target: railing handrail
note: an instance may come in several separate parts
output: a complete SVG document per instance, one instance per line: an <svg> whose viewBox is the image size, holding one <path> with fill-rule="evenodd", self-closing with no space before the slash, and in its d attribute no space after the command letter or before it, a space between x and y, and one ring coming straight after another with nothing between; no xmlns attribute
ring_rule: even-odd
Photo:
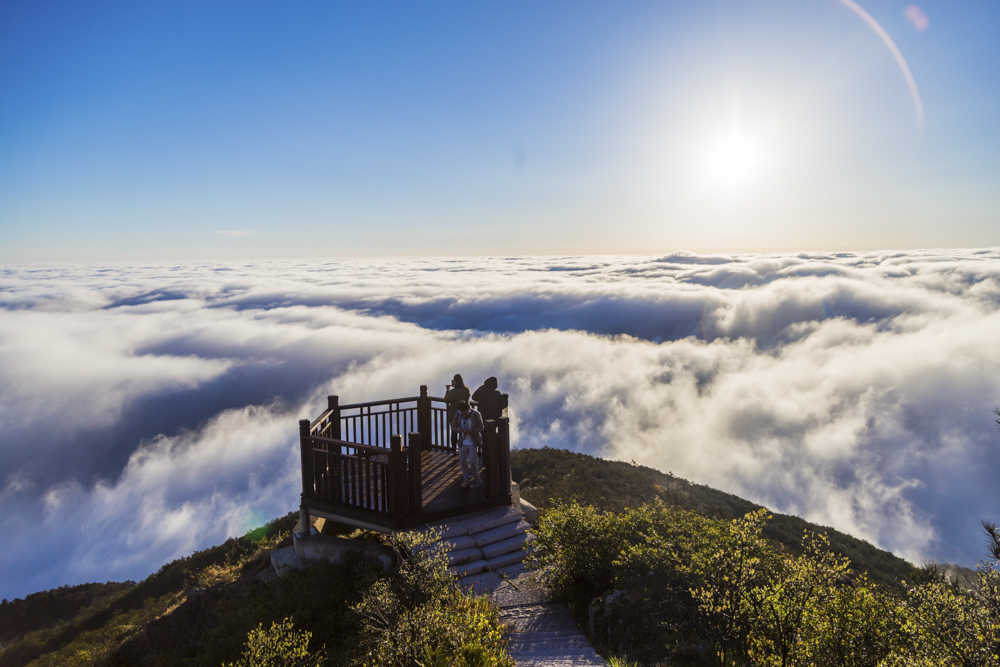
<svg viewBox="0 0 1000 667"><path fill-rule="evenodd" d="M353 409L353 408L370 407L383 405L387 405L395 403L415 402L420 398L418 396L393 399L387 399L376 401L341 405L339 406L340 410Z"/></svg>
<svg viewBox="0 0 1000 667"><path fill-rule="evenodd" d="M337 445L344 447L359 449L364 450L369 450L380 453L383 453L389 450L389 448L363 444L359 443L320 436L310 435L310 440L325 442L330 444ZM402 451L408 451L408 448L404 447Z"/></svg>
<svg viewBox="0 0 1000 667"><path fill-rule="evenodd" d="M342 410L383 405L387 405L395 403L414 402L419 400L419 396L394 399L387 399L383 400L359 403L341 405L338 407ZM431 401L446 402L444 397L428 396ZM474 404L475 400L470 402ZM327 410L326 414L331 411Z"/></svg>
<svg viewBox="0 0 1000 667"><path fill-rule="evenodd" d="M340 411L367 407L371 407L409 402L417 402L420 397L416 396L408 397L342 405L338 406ZM310 423L310 429L314 428L332 414L333 410L327 409ZM445 403L444 397L428 396L429 401ZM413 409L417 406L412 407L408 407L404 409ZM475 405L475 401L470 401L471 404Z"/></svg>

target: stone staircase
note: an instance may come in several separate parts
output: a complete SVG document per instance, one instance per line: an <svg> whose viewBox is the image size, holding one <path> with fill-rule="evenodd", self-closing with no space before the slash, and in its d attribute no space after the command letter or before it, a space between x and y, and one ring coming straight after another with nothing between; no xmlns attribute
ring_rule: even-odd
<svg viewBox="0 0 1000 667"><path fill-rule="evenodd" d="M501 609L501 618L508 627L509 653L518 667L569 667L573 666L606 667L607 663L598 655L583 633L579 630L565 605L552 600L550 592L544 585L525 574L504 582L492 594L493 601Z"/></svg>
<svg viewBox="0 0 1000 667"><path fill-rule="evenodd" d="M497 509L457 519L449 520L427 526L440 534L440 539L435 546L446 551L450 569L459 579L459 584L466 590L477 592L491 592L506 577L513 577L524 569L524 559L533 537L528 531L530 525L523 520L522 513L518 506Z"/></svg>

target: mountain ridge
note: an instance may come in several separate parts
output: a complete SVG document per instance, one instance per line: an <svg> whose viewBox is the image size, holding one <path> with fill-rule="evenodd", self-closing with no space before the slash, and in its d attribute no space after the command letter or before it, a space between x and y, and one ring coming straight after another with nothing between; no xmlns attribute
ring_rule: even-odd
<svg viewBox="0 0 1000 667"><path fill-rule="evenodd" d="M179 623L189 622L183 615L195 605L197 615L219 603L225 608L251 587L274 587L266 577L270 549L287 543L287 535L298 519L295 511L245 535L164 565L140 583L81 584L43 591L0 605L0 667L12 667L72 664L114 664L139 649L155 652L169 648L157 646L155 638ZM560 504L575 502L613 513L644 504L663 503L718 519L734 519L761 507L737 496L646 467L555 449L517 449L511 452L511 478L520 485L521 497L544 510ZM866 572L873 581L901 592L900 583L916 569L913 565L858 538L787 515L773 513L763 535L793 554L800 554L805 530L827 534L832 552L848 557L855 572ZM242 637L215 638L218 658L242 643ZM316 570L325 587L338 586L341 574ZM286 599L290 593L263 593L287 605L286 611L294 611L296 599ZM222 629L197 627L194 633L220 633ZM348 533L354 529L329 524L333 532ZM290 582L279 584L297 590L299 585ZM312 599L311 605L326 604Z"/></svg>

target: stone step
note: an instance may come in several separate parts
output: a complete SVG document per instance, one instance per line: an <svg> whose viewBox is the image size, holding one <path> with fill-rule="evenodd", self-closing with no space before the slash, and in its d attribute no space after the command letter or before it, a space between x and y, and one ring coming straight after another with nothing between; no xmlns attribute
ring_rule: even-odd
<svg viewBox="0 0 1000 667"><path fill-rule="evenodd" d="M522 520L522 521L513 522L470 536L475 538L475 546L480 548L507 539L516 535L526 533L530 526Z"/></svg>
<svg viewBox="0 0 1000 667"><path fill-rule="evenodd" d="M514 632L510 633L506 636L512 641L527 641L537 639L538 641L551 642L561 642L581 637L580 632L576 627L571 630L550 631Z"/></svg>
<svg viewBox="0 0 1000 667"><path fill-rule="evenodd" d="M510 552L520 550L534 539L529 533L520 533L501 541L489 544L481 548L485 559L489 560Z"/></svg>
<svg viewBox="0 0 1000 667"><path fill-rule="evenodd" d="M434 530L438 532L441 539L451 539L468 535L472 535L510 523L519 522L522 518L520 510L515 507L503 507L459 519L451 519L430 524L421 530Z"/></svg>
<svg viewBox="0 0 1000 667"><path fill-rule="evenodd" d="M519 641L515 639L509 640L509 646L511 650L516 650L520 652L527 651L536 651L544 653L553 651L558 652L562 651L577 650L584 651L593 649L589 642L583 637L565 637L555 641L551 641L539 640L536 638Z"/></svg>
<svg viewBox="0 0 1000 667"><path fill-rule="evenodd" d="M512 578L525 570L525 566L523 562L512 563L512 564L500 567L495 567L491 566L491 571L497 572L502 574L507 578Z"/></svg>
<svg viewBox="0 0 1000 667"><path fill-rule="evenodd" d="M583 656L560 659L554 659L544 658L540 659L522 658L514 658L518 667L606 667L607 664L595 653L593 657L587 656Z"/></svg>
<svg viewBox="0 0 1000 667"><path fill-rule="evenodd" d="M463 520L455 519L451 519L445 521L427 525L422 531L436 531L441 539L448 539L468 535L468 526Z"/></svg>
<svg viewBox="0 0 1000 667"><path fill-rule="evenodd" d="M539 654L517 655L513 652L508 652L519 667L531 664L547 664L600 665L605 664L601 658L591 649L590 653L569 651L563 654Z"/></svg>
<svg viewBox="0 0 1000 667"><path fill-rule="evenodd" d="M494 569L523 562L528 555L526 551L522 549L515 549L515 550L486 559L490 565L490 569Z"/></svg>
<svg viewBox="0 0 1000 667"><path fill-rule="evenodd" d="M478 594L489 594L496 590L503 582L502 573L505 577L512 578L524 570L524 566L521 562L516 564L504 567L494 570L466 576L459 579L459 585L463 591Z"/></svg>
<svg viewBox="0 0 1000 667"><path fill-rule="evenodd" d="M449 565L454 565L466 563L478 560L484 560L483 555L481 550L476 548L471 548L448 552L447 556Z"/></svg>
<svg viewBox="0 0 1000 667"><path fill-rule="evenodd" d="M473 536L465 535L459 536L447 539L443 539L438 543L449 551L462 550L476 547L476 540Z"/></svg>
<svg viewBox="0 0 1000 667"><path fill-rule="evenodd" d="M464 520L468 528L467 534L474 535L511 523L515 523L522 520L522 515L519 508L512 507L504 507L468 518Z"/></svg>
<svg viewBox="0 0 1000 667"><path fill-rule="evenodd" d="M525 661L544 659L564 660L584 658L582 659L602 660L594 649L587 645L586 648L567 648L561 651L559 647L554 647L550 649L536 650L521 650L511 649L509 653L516 661L519 666Z"/></svg>
<svg viewBox="0 0 1000 667"><path fill-rule="evenodd" d="M482 572L488 567L488 563L484 560L477 560L466 563L455 565L448 568L450 572L459 577L463 577Z"/></svg>

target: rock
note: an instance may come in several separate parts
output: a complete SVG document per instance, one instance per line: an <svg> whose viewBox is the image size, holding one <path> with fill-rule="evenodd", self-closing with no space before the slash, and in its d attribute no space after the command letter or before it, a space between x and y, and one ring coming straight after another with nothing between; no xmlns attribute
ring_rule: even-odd
<svg viewBox="0 0 1000 667"><path fill-rule="evenodd" d="M539 515L539 510L529 502L522 498L520 501L521 510L525 521L531 525L533 525L538 521Z"/></svg>
<svg viewBox="0 0 1000 667"><path fill-rule="evenodd" d="M301 562L323 560L332 563L342 562L348 554L356 554L364 560L377 565L387 572L393 568L395 563L395 553L391 547L371 542L321 535L313 535L306 538L295 536L293 550Z"/></svg>
<svg viewBox="0 0 1000 667"><path fill-rule="evenodd" d="M294 546L289 546L271 551L271 566L278 577L282 577L293 571L301 571L303 567L302 563L298 557Z"/></svg>

